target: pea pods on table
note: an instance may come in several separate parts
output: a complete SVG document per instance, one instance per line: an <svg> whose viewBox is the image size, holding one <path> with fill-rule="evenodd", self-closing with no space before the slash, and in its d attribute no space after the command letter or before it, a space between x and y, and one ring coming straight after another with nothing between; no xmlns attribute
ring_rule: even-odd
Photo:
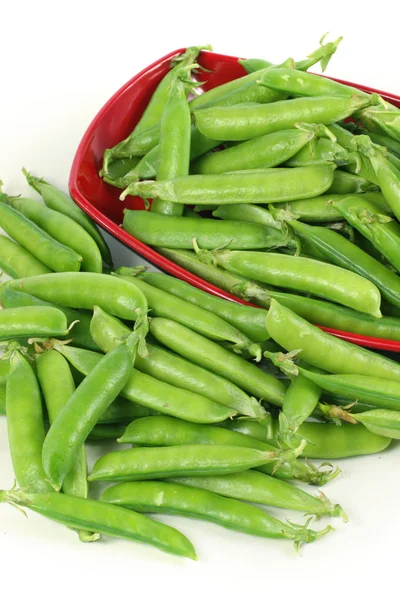
<svg viewBox="0 0 400 600"><path fill-rule="evenodd" d="M147 353L146 357L136 356L135 367L140 371L168 384L187 390L196 394L195 399L200 394L213 401L236 411L240 414L256 418L261 418L266 414L255 398L250 397L239 388L229 381L178 356L156 346L146 343ZM95 306L93 318L91 324L91 331L94 338L104 352L110 351L119 344L130 334L130 330L118 320Z"/></svg>
<svg viewBox="0 0 400 600"><path fill-rule="evenodd" d="M99 248L93 239L85 229L70 217L48 207L41 202L33 200L29 198L16 197L14 198L8 197L6 203L15 209L60 243L76 252L82 259L81 270L102 273L102 259Z"/></svg>
<svg viewBox="0 0 400 600"><path fill-rule="evenodd" d="M314 97L305 97L279 101L268 104L254 104L250 103L233 106L218 106L202 108L194 111L195 120L201 133L214 139L238 141L245 140L276 131L291 128L298 122L319 123L327 125L346 118L375 102L375 98L364 97L360 93L350 97L333 95Z"/></svg>
<svg viewBox="0 0 400 600"><path fill-rule="evenodd" d="M260 508L232 499L226 498L208 490L190 487L177 483L152 481L120 484L107 489L103 494L102 500L119 506L123 506L141 512L145 512L180 515L207 520L234 530L270 538L293 539L297 545L301 542L313 542L333 529L329 526L318 532L307 529L307 524L303 527L282 522L268 514Z"/></svg>
<svg viewBox="0 0 400 600"><path fill-rule="evenodd" d="M287 201L315 196L327 191L332 185L334 171L337 165L318 165L309 167L287 168L260 170L254 170L213 175L190 175L186 177L180 177L167 181L144 181L133 183L121 194L120 198L124 199L129 194L140 196L145 199L150 198L159 198L178 203L199 205L218 204L253 203L259 203L263 204Z"/></svg>
<svg viewBox="0 0 400 600"><path fill-rule="evenodd" d="M12 278L18 278L33 275L38 275L52 272L52 271L24 248L7 237L0 234L0 268Z"/></svg>
<svg viewBox="0 0 400 600"><path fill-rule="evenodd" d="M35 374L27 359L17 349L13 354L10 361L10 371L6 386L6 402L7 424L9 444L14 473L19 486L37 492L48 492L52 489L42 465L42 449L45 436L41 397L38 382Z"/></svg>
<svg viewBox="0 0 400 600"><path fill-rule="evenodd" d="M316 295L377 317L381 317L380 308L380 294L378 288L365 278L341 268L314 260L309 258L272 253L264 253L220 250L213 252L213 256L219 266L241 276L265 283L306 292Z"/></svg>
<svg viewBox="0 0 400 600"><path fill-rule="evenodd" d="M52 492L35 494L16 489L8 491L0 491L0 502L5 502L15 506L25 507L52 520L76 529L88 528L102 534L123 539L148 543L164 551L196 560L196 555L193 546L187 538L174 528L129 510L94 500L65 495Z"/></svg>

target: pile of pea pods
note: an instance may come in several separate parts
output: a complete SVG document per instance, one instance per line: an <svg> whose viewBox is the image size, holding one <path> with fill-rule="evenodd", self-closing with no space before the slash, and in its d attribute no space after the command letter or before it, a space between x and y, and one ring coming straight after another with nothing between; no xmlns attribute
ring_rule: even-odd
<svg viewBox="0 0 400 600"><path fill-rule="evenodd" d="M381 452L400 436L400 366L396 361L328 334L315 324L389 339L400 340L398 258L400 187L396 110L377 98L305 72L318 61L324 69L340 42L324 43L304 61L287 60L278 68L258 59L241 61L249 75L199 95L195 79L199 47L189 48L174 60L131 136L105 152L101 176L111 185L152 200L150 211L125 211L124 228L188 270L254 304L260 308L212 296L176 278L141 267L114 269L108 248L96 226L63 191L23 170L28 182L44 201L0 194L0 226L8 236L0 235L0 267L10 278L0 286L0 337L4 350L0 365L0 411L7 419L9 445L16 483L12 489L0 491L0 501L28 508L67 527L84 542L96 542L102 535L143 542L179 556L196 559L196 550L184 534L152 517L161 513L205 520L246 534L310 543L332 531L331 524L314 530L309 520L286 521L285 509L319 517L347 517L342 507L324 495L307 492L304 484L322 487L341 473L339 468L326 461ZM122 448L109 452L109 444L89 471L86 452L88 444L115 439ZM98 500L89 483L110 482ZM341 120L354 116L352 130Z"/></svg>

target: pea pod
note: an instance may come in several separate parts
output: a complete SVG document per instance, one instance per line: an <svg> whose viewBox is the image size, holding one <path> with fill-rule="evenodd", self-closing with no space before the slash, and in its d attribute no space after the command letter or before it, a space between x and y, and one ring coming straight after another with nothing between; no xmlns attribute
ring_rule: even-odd
<svg viewBox="0 0 400 600"><path fill-rule="evenodd" d="M51 270L59 272L62 271L79 271L83 258L70 248L60 243L38 226L12 207L0 201L0 225L3 230L33 256Z"/></svg>
<svg viewBox="0 0 400 600"><path fill-rule="evenodd" d="M0 340L7 340L15 338L38 337L54 337L67 335L68 331L68 326L66 317L58 308L49 307L33 306L25 308L8 308L0 311Z"/></svg>
<svg viewBox="0 0 400 600"><path fill-rule="evenodd" d="M307 524L303 527L297 525L285 524L266 513L260 508L246 504L234 499L229 499L205 489L191 488L178 483L162 482L135 482L113 486L103 493L102 500L108 502L142 512L152 512L188 516L210 521L228 528L264 537L294 539L296 546L301 542L312 542L332 530L330 526L319 532L312 531L307 528Z"/></svg>
<svg viewBox="0 0 400 600"><path fill-rule="evenodd" d="M355 160L342 167L344 170L360 176L378 186L378 181L373 168L362 157L359 153L355 151L356 148L354 140L356 136L351 132L337 123L333 123L329 125L330 131L334 134L339 144L344 148L352 152Z"/></svg>
<svg viewBox="0 0 400 600"><path fill-rule="evenodd" d="M184 453L180 446L176 447L170 446L156 448L152 447L139 447L107 453L97 460L88 481L127 481L144 480L179 476L184 475L208 475L239 472L278 460L279 452L268 452L246 447L193 444L185 446Z"/></svg>
<svg viewBox="0 0 400 600"><path fill-rule="evenodd" d="M389 438L373 433L360 425L352 425L348 423L342 423L339 427L334 424L312 422L303 422L297 433L308 442L301 455L313 459L321 459L330 460L371 454L381 452L387 448L391 442ZM247 420L232 420L223 424L227 428L258 439L265 438L266 430L261 424ZM276 439L269 441L277 445Z"/></svg>
<svg viewBox="0 0 400 600"><path fill-rule="evenodd" d="M316 295L377 317L381 317L380 308L380 294L376 286L366 279L341 268L311 259L302 257L269 253L230 251L221 250L212 252L217 264L235 274L265 283L306 292Z"/></svg>
<svg viewBox="0 0 400 600"><path fill-rule="evenodd" d="M336 139L331 133L327 127L326 130L330 135L329 137L324 137L314 138L312 142L306 145L295 154L291 158L285 162L285 166L297 167L313 165L334 163L338 165L346 164L351 159L351 155L338 144L335 140Z"/></svg>
<svg viewBox="0 0 400 600"><path fill-rule="evenodd" d="M376 102L376 97L366 98L358 94L350 97L329 95L315 98L311 97L305 97L279 101L268 104L245 104L234 106L217 106L195 110L194 117L201 133L214 139L240 141L281 130L292 128L295 123L303 122L328 125L337 121L348 117L354 113Z"/></svg>
<svg viewBox="0 0 400 600"><path fill-rule="evenodd" d="M284 236L275 230L266 229L263 225L239 221L221 221L214 219L204 218L200 220L181 216L174 216L155 214L151 212L124 209L123 229L144 243L155 247L162 246L181 249L192 249L193 241L195 237L201 248L212 249L220 245L235 249L258 249L275 248L286 243ZM184 208L182 204L174 203L175 206Z"/></svg>
<svg viewBox="0 0 400 600"><path fill-rule="evenodd" d="M138 195L145 199L150 198L162 198L175 203L202 205L212 204L259 203L263 204L293 200L321 194L329 189L332 184L335 165L321 165L314 167L300 167L295 169L285 168L244 172L237 172L218 175L193 175L178 178L168 181L144 181L133 183L121 194L120 198L125 199L128 194Z"/></svg>
<svg viewBox="0 0 400 600"><path fill-rule="evenodd" d="M283 441L286 445L290 446L296 443L297 437L294 436L303 422L310 416L318 405L321 393L320 387L312 381L299 375L290 384L283 401L282 410L279 416L279 422L280 426L279 433L279 439Z"/></svg>
<svg viewBox="0 0 400 600"><path fill-rule="evenodd" d="M92 430L87 439L88 441L109 440L114 440L121 436L126 426L122 424L97 424Z"/></svg>
<svg viewBox="0 0 400 600"><path fill-rule="evenodd" d="M384 107L375 106L373 110L361 110L357 117L367 128L370 131L375 131L379 133L383 133L397 142L400 142L400 116L399 109L392 104L386 103Z"/></svg>
<svg viewBox="0 0 400 600"><path fill-rule="evenodd" d="M269 338L265 328L265 323L266 313L256 308L235 303L217 297L203 291L181 280L162 273L155 273L148 271L138 275L138 278L157 288L169 293L194 305L203 307L204 309L217 315L244 333L252 340L256 342L262 342Z"/></svg>
<svg viewBox="0 0 400 600"><path fill-rule="evenodd" d="M73 327L67 334L68 339L73 340L74 345L91 350L98 350L98 346L93 340L90 334L90 323L91 317L90 313L59 306L40 299L30 294L14 289L3 286L0 289L0 300L4 308L32 307L36 306L56 308L63 312L69 324L74 323ZM62 339L64 336L57 335L57 337Z"/></svg>
<svg viewBox="0 0 400 600"><path fill-rule="evenodd" d="M109 275L93 273L58 273L56 274L35 276L17 280L8 281L4 285L15 290L21 290L42 299L55 304L72 308L79 308L92 310L94 305L98 305L108 312L123 319L135 321L139 315L147 314L147 302L145 296L137 287L126 281Z"/></svg>
<svg viewBox="0 0 400 600"><path fill-rule="evenodd" d="M331 373L347 373L372 376L387 379L400 380L400 366L394 361L365 349L330 335L310 324L289 309L281 305L275 300L271 300L271 305L268 313L266 325L271 337L289 352L295 350L301 349L301 358L312 366L322 369Z"/></svg>
<svg viewBox="0 0 400 600"><path fill-rule="evenodd" d="M367 411L360 414L354 415L354 419L364 425L369 430L378 435L384 436L393 439L400 439L400 412L383 409L377 409L375 410Z"/></svg>
<svg viewBox="0 0 400 600"><path fill-rule="evenodd" d="M50 423L54 421L76 389L67 361L58 353L53 350L37 355L36 362L38 379L45 401ZM87 476L87 464L86 449L82 447L75 463L65 477L62 486L62 490L65 494L85 498L87 498L88 493ZM94 534L84 530L80 530L79 535L81 541L93 541L99 537L99 534Z"/></svg>
<svg viewBox="0 0 400 600"><path fill-rule="evenodd" d="M378 190L376 185L363 177L359 175L340 170L336 170L334 174L333 182L327 193L332 194L359 194L365 192Z"/></svg>
<svg viewBox="0 0 400 600"><path fill-rule="evenodd" d="M145 516L122 508L94 500L59 494L53 492L33 494L16 489L8 491L0 491L0 502L5 502L15 506L25 507L52 520L76 529L89 528L101 534L124 539L148 543L164 551L196 560L195 549L185 536L170 526L160 523Z"/></svg>
<svg viewBox="0 0 400 600"><path fill-rule="evenodd" d="M360 201L357 197L351 196L336 203L336 208L341 212L348 222L367 238L396 269L400 271L400 260L399 256L400 246L400 225L389 216L381 212L377 214L375 205L366 201Z"/></svg>
<svg viewBox="0 0 400 600"><path fill-rule="evenodd" d="M235 410L220 405L206 397L165 383L134 369L133 374L121 392L121 396L140 405L162 413L178 417L192 422L205 423L213 423L222 421L236 414ZM81 373L86 376L96 367L102 358L102 354L64 345L56 345L55 348Z"/></svg>
<svg viewBox="0 0 400 600"><path fill-rule="evenodd" d="M0 415L6 416L6 386L4 385L0 385Z"/></svg>
<svg viewBox="0 0 400 600"><path fill-rule="evenodd" d="M19 212L64 246L69 247L82 257L82 262L81 266L82 270L102 273L102 259L99 248L93 239L83 227L67 216L54 210L49 208L41 202L33 200L29 198L15 197L17 198L8 197L2 200Z"/></svg>
<svg viewBox="0 0 400 600"><path fill-rule="evenodd" d="M226 378L248 393L277 405L281 405L285 391L285 387L283 383L242 358L221 347L214 342L203 337L180 324L170 320L161 318L151 319L150 330L155 338L176 353L205 368L209 369L213 372Z"/></svg>
<svg viewBox="0 0 400 600"><path fill-rule="evenodd" d="M7 423L9 444L14 473L19 486L38 492L47 492L52 489L50 484L47 480L42 464L42 448L45 437L41 399L39 387L35 373L25 357L17 349L13 354L10 361L10 373L7 381L6 392L6 403Z"/></svg>
<svg viewBox="0 0 400 600"><path fill-rule="evenodd" d="M322 253L326 259L338 266L356 273L373 282L378 288L384 298L396 306L400 306L400 278L390 269L339 234L331 230L321 227L311 226L294 220L290 222L294 230L301 238L306 240L316 247L318 251ZM348 199L343 199L338 202L348 206L352 200ZM358 205L358 199L354 199L354 205ZM363 201L360 205L364 206Z"/></svg>
<svg viewBox="0 0 400 600"><path fill-rule="evenodd" d="M102 256L105 263L111 265L112 261L109 249L102 236L91 218L81 209L76 205L69 195L58 189L43 179L34 176L23 168L23 172L29 185L39 193L48 207L70 217L85 229L95 241L100 250Z"/></svg>
<svg viewBox="0 0 400 600"><path fill-rule="evenodd" d="M148 355L144 357L138 355L135 362L135 367L140 371L169 384L204 396L217 403L235 410L240 414L261 418L266 415L264 410L255 399L250 397L236 386L227 380L162 349L146 343ZM103 351L107 352L113 349L130 335L130 330L119 321L96 306L91 325L91 332Z"/></svg>
<svg viewBox="0 0 400 600"><path fill-rule="evenodd" d="M132 367L137 349L139 334L133 332L126 342L100 359L100 361L69 398L67 402L52 424L43 445L43 465L48 478L56 490L60 489L65 477L74 464L88 435L106 409L117 396L128 381L132 373Z"/></svg>
<svg viewBox="0 0 400 600"><path fill-rule="evenodd" d="M238 500L301 511L318 516L340 516L347 522L347 518L340 505L331 503L325 495L321 493L319 497L311 495L295 486L265 474L250 470L239 473L206 477L180 477L167 480L176 483L191 487L203 489L231 498ZM107 491L107 495L112 493Z"/></svg>
<svg viewBox="0 0 400 600"><path fill-rule="evenodd" d="M12 278L18 278L33 275L38 275L52 272L48 267L47 267L24 248L7 237L0 234L0 268Z"/></svg>
<svg viewBox="0 0 400 600"><path fill-rule="evenodd" d="M0 361L0 386L5 387L9 375L10 369L10 360L3 357Z"/></svg>
<svg viewBox="0 0 400 600"><path fill-rule="evenodd" d="M400 142L396 141L389 137L378 133L370 132L368 135L374 143L384 147L400 159Z"/></svg>

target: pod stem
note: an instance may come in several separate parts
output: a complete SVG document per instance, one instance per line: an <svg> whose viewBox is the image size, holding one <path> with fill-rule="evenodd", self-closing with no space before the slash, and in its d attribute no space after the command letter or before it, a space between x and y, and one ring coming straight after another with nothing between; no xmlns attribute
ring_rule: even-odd
<svg viewBox="0 0 400 600"><path fill-rule="evenodd" d="M340 505L332 503L328 497L320 490L318 498L324 505L324 513L321 513L321 518L324 514L334 517L338 517L342 518L343 522L348 522L348 516ZM317 515L317 520L319 517Z"/></svg>
<svg viewBox="0 0 400 600"><path fill-rule="evenodd" d="M309 470L306 476L301 472L297 472L294 470L294 477L309 484L321 487L325 485L336 477L341 473L341 469L338 467L333 467L332 463L326 462L321 463L318 467L309 461L309 459L305 458L305 463Z"/></svg>
<svg viewBox="0 0 400 600"><path fill-rule="evenodd" d="M308 55L305 60L296 62L296 69L305 71L309 68L319 63L323 73L325 71L332 57L335 53L343 37L341 36L334 41L324 44L324 40L328 34L328 32L321 37L319 44L321 45L315 51Z"/></svg>
<svg viewBox="0 0 400 600"><path fill-rule="evenodd" d="M318 407L322 412L328 418L338 425L341 425L341 422L344 421L353 424L357 424L357 420L346 410L353 407L355 403L352 404L345 407L341 407L341 406L318 403Z"/></svg>
<svg viewBox="0 0 400 600"><path fill-rule="evenodd" d="M277 367L285 374L292 377L298 375L299 373L298 367L294 364L294 360L299 354L303 350L297 349L285 354L281 352L275 353L268 351L264 351L264 357L270 359L273 364Z"/></svg>
<svg viewBox="0 0 400 600"><path fill-rule="evenodd" d="M313 518L314 517L310 517L303 526L292 522L289 520L286 521L290 528L290 529L283 532L284 536L290 539L294 540L296 552L298 553L301 542L309 543L313 542L329 533L329 532L334 531L333 527L329 525L320 531L316 531L309 529L309 525Z"/></svg>

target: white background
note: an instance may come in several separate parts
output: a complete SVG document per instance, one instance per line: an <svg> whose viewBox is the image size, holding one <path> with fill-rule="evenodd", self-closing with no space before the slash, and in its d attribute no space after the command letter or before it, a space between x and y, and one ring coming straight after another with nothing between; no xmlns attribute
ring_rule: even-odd
<svg viewBox="0 0 400 600"><path fill-rule="evenodd" d="M400 94L400 77L398 53L398 8L395 3L284 1L208 2L128 2L113 1L49 3L39 0L30 3L14 1L2 5L0 43L1 69L0 120L0 175L9 194L29 192L21 173L22 166L66 189L70 167L78 142L93 117L109 97L134 74L170 50L189 45L212 43L216 52L281 61L290 56L301 59L317 47L320 36L328 30L332 40L342 34L345 38L327 70L328 74ZM336 531L317 543L302 548L301 557L296 557L291 543L254 538L205 523L178 518L161 518L187 534L198 549L198 563L171 557L144 545L110 540L90 545L80 544L73 532L31 513L28 519L11 507L0 506L0 587L2 597L11 592L16 598L29 597L154 598L238 598L242 596L284 598L290 594L297 598L369 597L388 588L398 597L398 560L400 476L398 447L379 455L339 462L344 474L323 490L334 500L342 504L351 519L347 525L335 521ZM4 417L0 419L0 488L10 488L13 482ZM134 262L132 253L110 240L117 264ZM289 515L303 523L302 514ZM92 460L99 449L91 449Z"/></svg>

